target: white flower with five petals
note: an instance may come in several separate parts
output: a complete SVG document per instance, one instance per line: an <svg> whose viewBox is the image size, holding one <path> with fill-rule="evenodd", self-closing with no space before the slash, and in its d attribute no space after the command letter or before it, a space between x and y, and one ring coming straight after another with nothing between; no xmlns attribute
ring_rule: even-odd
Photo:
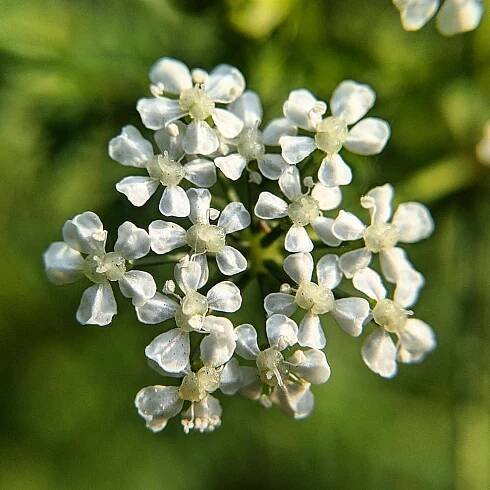
<svg viewBox="0 0 490 490"><path fill-rule="evenodd" d="M346 79L334 91L330 102L331 116L323 118L328 106L323 102L317 100L309 91L302 89L292 91L283 107L284 114L288 120L300 128L315 133L314 137L304 136L283 136L280 140L283 159L292 164L299 163L317 149L326 154L318 170L318 180L326 186L348 185L352 179L351 170L338 153L343 146L353 153L364 155L375 155L382 151L390 135L389 124L378 118L369 117L361 119L373 106L376 98L374 91L368 86ZM350 124L355 126L349 129Z"/></svg>
<svg viewBox="0 0 490 490"><path fill-rule="evenodd" d="M312 282L314 262L310 253L298 253L287 256L284 262L284 270L298 287L290 290L293 294L282 293L270 293L264 300L264 307L269 315L280 313L289 317L294 314L298 307L306 312L299 326L298 337L298 342L300 346L321 349L325 347L326 341L320 320L321 315L330 314L344 331L353 336L360 335L363 325L369 314L369 303L363 298L354 297L335 299L332 290L341 282L342 274L338 265L338 257L334 255L324 255L318 262L316 268L317 283Z"/></svg>
<svg viewBox="0 0 490 490"><path fill-rule="evenodd" d="M127 270L128 261L144 257L150 251L150 240L147 232L127 221L118 228L118 236L113 252L105 252L107 234L99 217L94 212L84 212L67 221L63 227L63 242L53 242L43 256L47 276L54 283L59 285L72 283L85 276L95 284L84 291L76 316L77 320L82 324L108 325L118 310L110 282L118 282L122 294L126 297L131 298L134 306L141 306L156 293L156 285L150 273L136 270Z"/></svg>
<svg viewBox="0 0 490 490"><path fill-rule="evenodd" d="M160 184L165 188L159 204L159 211L166 216L185 217L189 215L190 209L189 201L184 190L180 185L183 178L200 187L210 187L216 183L216 170L213 162L202 158L195 158L187 162L183 162L184 154L182 143L185 132L185 126L180 122L167 128L156 131L154 137L160 149L160 154L154 155L152 144L142 136L140 132L133 126L126 126L122 129L121 134L111 140L109 144L109 156L123 165L146 169L149 176L134 176L126 177L116 184L116 189L127 197L132 204L138 207L144 205L156 191Z"/></svg>
<svg viewBox="0 0 490 490"><path fill-rule="evenodd" d="M371 213L371 223L368 227L353 214L349 212L341 211L332 226L332 234L342 241L363 239L364 247L343 254L340 259L340 267L346 278L352 278L356 271L366 267L370 264L373 253L379 253L381 269L386 280L399 286L404 290L404 294L412 293L414 302L419 290L424 284L424 277L414 269L402 248L396 246L397 243L414 243L426 238L434 231L434 224L428 209L420 203L412 202L403 203L398 206L390 222L392 211L391 203L393 198L394 192L390 183L374 188L361 198L361 205Z"/></svg>
<svg viewBox="0 0 490 490"><path fill-rule="evenodd" d="M262 192L259 197L254 210L256 216L262 219L277 219L288 217L292 224L285 237L285 249L290 252L309 252L313 250L313 243L304 227L311 225L320 239L328 245L335 246L340 243L338 239L332 235L331 230L333 219L323 216L322 211L336 208L340 204L341 196L336 187L331 188L316 184L311 193L302 193L299 170L294 166L289 166L282 174L279 179L279 185L283 194L290 200L289 204L281 198L276 196L269 192Z"/></svg>
<svg viewBox="0 0 490 490"><path fill-rule="evenodd" d="M243 122L236 116L225 108L216 104L228 104L236 100L242 93L245 87L245 81L240 71L231 66L222 64L215 68L208 74L203 70L193 70L192 74L185 64L175 59L164 57L157 61L150 70L150 79L153 85L154 98L143 98L138 101L137 109L145 126L154 130L161 129L173 122L188 116L191 121L187 128L183 141L183 148L186 153L193 154L209 155L218 149L219 141L213 129L207 121L210 117L218 130L225 138L235 138L243 128Z"/></svg>
<svg viewBox="0 0 490 490"><path fill-rule="evenodd" d="M216 210L210 208L211 200L211 193L206 189L189 189L187 193L190 203L190 212L189 216L192 226L187 230L177 224L160 220L153 221L149 227L149 233L151 244L151 249L158 254L163 254L187 245L195 255L194 259L199 262L203 271L203 275L207 281L208 269L206 254L211 253L215 254L218 267L224 275L233 275L246 270L247 262L244 256L235 248L226 244L226 235L239 231L248 227L251 222L250 215L241 202L232 202L227 205L220 214L216 225L209 223Z"/></svg>
<svg viewBox="0 0 490 490"><path fill-rule="evenodd" d="M436 340L435 335L431 327L421 320L407 317L412 313L404 309L412 305L411 297L396 297L392 300L386 298L386 290L379 275L369 267L355 273L353 280L354 287L377 302L372 311L373 319L379 327L366 338L362 350L362 357L367 366L374 372L385 378L391 378L397 374L397 361L404 363L412 363L421 361L431 351L436 347ZM397 344L393 342L392 335L397 338Z"/></svg>
<svg viewBox="0 0 490 490"><path fill-rule="evenodd" d="M436 25L439 31L444 35L448 36L473 30L479 25L484 11L483 2L480 0L445 0L437 15L436 21ZM441 0L393 0L394 5L399 9L403 28L408 31L414 31L418 30L426 24L436 13L441 3Z"/></svg>

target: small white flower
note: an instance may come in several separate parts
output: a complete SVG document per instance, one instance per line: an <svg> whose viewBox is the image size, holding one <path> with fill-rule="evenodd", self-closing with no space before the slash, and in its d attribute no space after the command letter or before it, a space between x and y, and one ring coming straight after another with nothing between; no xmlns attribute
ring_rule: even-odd
<svg viewBox="0 0 490 490"><path fill-rule="evenodd" d="M160 87L159 91L174 97L160 96L149 98L143 98L138 101L137 109L145 126L153 130L161 129L173 122L188 116L191 120L183 140L183 148L186 153L208 155L216 151L219 145L219 141L213 129L207 121L210 117L219 131L225 138L235 138L243 128L243 122L236 116L225 108L218 107L217 104L228 104L236 100L242 93L245 87L245 81L240 71L229 65L220 65L213 69L209 75L203 69L191 73L185 64L175 59L164 57L157 61L150 70L150 79L153 84Z"/></svg>
<svg viewBox="0 0 490 490"><path fill-rule="evenodd" d="M242 388L242 393L249 398L260 400L264 405L276 404L296 418L307 417L313 408L313 396L309 390L310 384L321 384L327 382L330 376L330 368L324 353L316 349L310 349L305 351L298 349L287 357L282 353L285 349L298 343L298 327L294 321L284 315L276 314L268 318L266 322L266 331L269 344L268 348L260 350L257 343L257 333L253 325L245 324L236 327L237 342L236 353L245 359L256 361L256 375L252 382ZM284 393L274 393L280 390Z"/></svg>
<svg viewBox="0 0 490 490"><path fill-rule="evenodd" d="M397 369L397 360L404 363L420 362L431 351L436 347L436 337L431 327L424 322L414 318L407 318L412 313L404 309L412 304L401 300L395 295L394 300L386 299L386 290L379 275L369 267L354 273L353 282L354 287L377 302L372 311L373 319L380 327L368 336L362 349L362 357L367 366L373 371L383 377L390 378L396 375ZM397 344L393 343L392 334L397 338Z"/></svg>
<svg viewBox="0 0 490 490"><path fill-rule="evenodd" d="M348 185L352 179L351 170L338 153L343 146L353 153L364 155L374 155L382 151L390 135L389 125L381 119L369 117L361 119L373 106L375 101L375 93L370 87L350 80L345 80L334 91L330 102L331 116L323 118L328 106L323 102L317 100L309 91L302 89L292 91L283 107L284 114L290 122L307 131L315 133L314 137L304 136L284 136L280 138L283 159L292 164L299 163L317 149L326 154L318 171L318 180L326 186ZM355 126L349 129L350 124Z"/></svg>
<svg viewBox="0 0 490 490"><path fill-rule="evenodd" d="M473 30L479 25L483 14L484 8L481 0L445 0L437 15L436 21L436 25L439 31L444 35L448 36ZM440 0L393 0L394 5L399 9L403 28L408 31L414 31L418 30L426 24L436 13L441 2Z"/></svg>
<svg viewBox="0 0 490 490"><path fill-rule="evenodd" d="M278 146L280 137L284 135L295 135L297 131L295 126L284 118L273 120L262 132L259 128L262 121L262 107L259 96L254 91L247 91L227 108L244 122L244 128L236 139L227 141L227 155L215 158L215 164L223 172L225 176L232 180L237 180L242 174L249 162L256 161L260 172L267 178L277 180L285 168L289 165L278 153L267 153L267 146Z"/></svg>
<svg viewBox="0 0 490 490"><path fill-rule="evenodd" d="M476 149L476 155L478 160L483 164L490 167L490 121L488 121L484 127L483 136L479 143L477 144Z"/></svg>
<svg viewBox="0 0 490 490"><path fill-rule="evenodd" d="M364 247L343 254L340 259L340 267L346 278L351 278L356 271L366 267L370 264L373 253L379 253L381 269L387 281L397 284L401 283L407 294L411 294L413 298L411 302L415 301L419 289L424 285L424 277L414 269L402 248L396 246L397 242L408 243L417 242L428 237L434 231L434 224L428 209L420 203L412 202L403 203L398 206L390 222L392 211L393 187L389 184L374 188L361 198L361 206L370 211L371 223L368 227L363 223L352 213L340 211L332 226L332 234L341 241L363 239ZM410 281L410 288L406 285Z"/></svg>
<svg viewBox="0 0 490 490"><path fill-rule="evenodd" d="M297 285L295 289L291 288L291 294L282 292L269 294L264 300L264 307L268 315L279 313L291 317L298 307L306 312L299 326L298 337L298 342L300 346L321 349L327 344L320 320L320 315L329 314L336 320L340 327L353 336L359 336L362 330L363 325L369 314L369 304L365 299L356 297L335 299L332 290L341 282L342 274L338 265L338 257L334 255L324 255L318 262L316 269L317 282L312 282L314 263L310 253L298 253L287 256L284 262L284 270Z"/></svg>
<svg viewBox="0 0 490 490"><path fill-rule="evenodd" d="M95 284L84 291L76 316L77 320L82 324L108 325L118 310L110 282L118 282L122 294L126 297L131 298L134 306L141 306L156 294L156 286L153 278L149 273L136 270L127 270L127 261L137 259L147 255L150 249L150 240L146 231L127 221L118 228L118 236L113 252L105 252L105 245L107 234L98 216L92 212L84 212L67 221L63 227L63 242L53 242L44 254L44 262L47 275L52 282L58 285L72 283L85 276Z"/></svg>
<svg viewBox="0 0 490 490"><path fill-rule="evenodd" d="M168 128L157 131L154 136L162 154L155 155L151 143L142 137L141 133L133 126L126 126L122 129L121 134L111 140L109 144L109 156L123 165L146 169L148 176L134 176L126 177L116 184L116 189L127 197L134 206L143 206L156 191L160 184L165 188L159 204L159 211L166 216L185 217L189 215L190 210L189 201L185 192L180 183L184 179L200 187L210 187L216 183L216 170L213 162L202 158L195 158L187 162L183 162L184 154L182 143L185 133L185 127L181 122L172 126L177 129L177 133L173 135L169 133Z"/></svg>
<svg viewBox="0 0 490 490"><path fill-rule="evenodd" d="M193 430L201 432L209 432L220 426L222 410L219 401L210 394L217 390L220 385L220 369L204 366L196 372L190 371L184 375L180 387L158 385L145 387L138 392L135 399L135 405L140 416L145 419L147 427L154 432L159 432L165 428L169 419L174 417L181 412L186 402L190 405L182 414L182 425L186 434Z"/></svg>
<svg viewBox="0 0 490 490"><path fill-rule="evenodd" d="M231 202L224 208L219 217L216 225L209 223L211 210L210 206L211 200L211 193L206 189L188 189L187 194L190 204L190 212L189 216L192 226L187 230L177 224L160 220L153 221L149 227L149 234L151 242L151 249L158 254L163 254L184 246L190 247L192 254L196 254L195 260L199 262L206 277L208 268L206 256L209 252L215 254L218 267L224 275L233 275L245 270L247 266L247 262L244 256L235 248L226 244L226 235L236 232L248 227L251 222L250 215L241 202Z"/></svg>
<svg viewBox="0 0 490 490"><path fill-rule="evenodd" d="M174 319L177 327L158 336L146 347L145 353L147 357L155 362L167 373L180 373L189 371L190 340L189 333L194 331L207 335L200 343L201 359L205 365L216 367L225 364L231 357L235 349L235 336L232 323L228 319L209 315L210 311L235 312L241 307L242 299L238 287L229 281L223 281L210 288L205 296L197 291L206 283L201 266L196 261L186 258L175 265L174 275L176 282L183 294L182 296L169 292L165 295L158 292L142 306L135 309L140 322L147 324L155 324Z"/></svg>
<svg viewBox="0 0 490 490"><path fill-rule="evenodd" d="M341 242L331 234L331 228L334 220L323 216L322 211L333 209L339 205L341 200L341 194L338 187L326 187L320 184L315 185L311 193L302 193L299 170L294 166L288 166L279 178L279 185L283 193L288 199L290 203L268 192L262 192L259 197L254 210L256 216L262 219L276 219L288 217L293 224L285 236L285 249L290 252L309 252L313 250L313 243L304 227L311 225L320 239L325 243L332 246L337 246Z"/></svg>

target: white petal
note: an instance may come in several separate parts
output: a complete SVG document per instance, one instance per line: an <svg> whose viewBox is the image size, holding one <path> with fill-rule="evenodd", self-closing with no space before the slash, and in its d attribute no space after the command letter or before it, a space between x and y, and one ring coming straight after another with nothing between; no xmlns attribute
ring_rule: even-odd
<svg viewBox="0 0 490 490"><path fill-rule="evenodd" d="M229 395L233 395L237 393L239 389L243 386L242 371L237 359L233 358L228 362L227 362L222 371L220 377L220 389L224 394Z"/></svg>
<svg viewBox="0 0 490 490"><path fill-rule="evenodd" d="M391 378L395 376L397 371L396 357L397 353L395 345L390 336L381 328L377 328L366 340L362 349L362 357L367 366L374 372L385 378Z"/></svg>
<svg viewBox="0 0 490 490"><path fill-rule="evenodd" d="M92 212L84 212L65 222L62 231L64 241L72 248L82 253L91 254L98 252L104 252L107 233L103 228L102 222L96 214Z"/></svg>
<svg viewBox="0 0 490 490"><path fill-rule="evenodd" d="M230 103L237 99L243 92L245 88L245 81L243 76L239 70L229 65L221 64L211 71L205 85L205 89L208 96L215 102Z"/></svg>
<svg viewBox="0 0 490 490"><path fill-rule="evenodd" d="M126 298L131 298L134 306L142 306L156 294L156 285L152 275L147 272L135 270L130 270L124 274L124 276L118 281L121 292Z"/></svg>
<svg viewBox="0 0 490 490"><path fill-rule="evenodd" d="M79 252L70 247L65 242L53 242L48 248L43 255L45 269L48 279L55 284L59 285L72 283L83 277L83 270L85 262L83 258Z"/></svg>
<svg viewBox="0 0 490 490"><path fill-rule="evenodd" d="M237 137L243 128L243 121L231 112L225 109L215 108L212 114L212 118L218 130L224 137L229 139Z"/></svg>
<svg viewBox="0 0 490 490"><path fill-rule="evenodd" d="M437 28L443 35L450 36L460 33L474 30L479 25L484 11L484 7L481 0L446 0L443 4L437 16L436 21Z"/></svg>
<svg viewBox="0 0 490 490"><path fill-rule="evenodd" d="M288 231L286 235L284 244L285 248L288 252L311 252L313 249L313 244L307 232L304 227L293 225Z"/></svg>
<svg viewBox="0 0 490 490"><path fill-rule="evenodd" d="M138 320L142 323L147 324L157 324L165 321L175 316L175 313L179 305L175 301L160 293L156 292L154 296L143 305L135 308Z"/></svg>
<svg viewBox="0 0 490 490"><path fill-rule="evenodd" d="M147 128L156 130L163 128L172 122L179 119L185 115L180 106L178 100L177 100L160 97L158 98L142 98L137 101L137 110L139 113L143 123Z"/></svg>
<svg viewBox="0 0 490 490"><path fill-rule="evenodd" d="M365 115L374 104L376 96L373 90L367 85L358 83L351 80L347 80L340 83L334 91L330 102L332 114L336 117L342 118L349 125L353 124Z"/></svg>
<svg viewBox="0 0 490 490"><path fill-rule="evenodd" d="M193 224L194 223L209 224L209 218L211 198L211 193L206 189L193 189L188 189L187 194L190 204L190 213L189 218Z"/></svg>
<svg viewBox="0 0 490 490"><path fill-rule="evenodd" d="M399 232L399 240L408 243L413 243L426 238L431 235L434 229L434 222L428 209L422 204L415 202L407 202L399 205L393 217L392 223L395 225Z"/></svg>
<svg viewBox="0 0 490 490"><path fill-rule="evenodd" d="M257 356L260 351L258 347L257 340L257 333L255 329L252 325L248 324L242 324L235 328L235 333L237 337L236 344L236 351L238 355L245 359L250 360L254 360Z"/></svg>
<svg viewBox="0 0 490 490"><path fill-rule="evenodd" d="M362 298L350 297L336 300L335 299L334 308L331 312L334 319L343 330L350 335L356 337L361 334L364 323L369 316L370 310L368 301Z"/></svg>
<svg viewBox="0 0 490 490"><path fill-rule="evenodd" d="M213 186L217 182L216 170L214 162L209 160L198 158L189 162L184 165L185 177L188 181L200 187L208 188Z"/></svg>
<svg viewBox="0 0 490 490"><path fill-rule="evenodd" d="M151 160L154 155L152 144L144 138L142 136L138 129L131 125L124 126L119 135L111 139L108 146L109 156L123 165L137 167L141 168L145 166L147 161Z"/></svg>
<svg viewBox="0 0 490 490"><path fill-rule="evenodd" d="M189 363L190 345L189 334L180 329L176 328L157 336L145 349L145 355L150 359L154 361L163 369L171 373L177 373L183 371Z"/></svg>
<svg viewBox="0 0 490 490"><path fill-rule="evenodd" d="M149 253L150 249L150 239L146 230L139 228L129 221L127 221L118 227L118 237L114 247L114 251L120 254L127 259L137 259L143 257Z"/></svg>
<svg viewBox="0 0 490 490"><path fill-rule="evenodd" d="M199 254L192 256L192 261L193 261L199 264L201 268L201 277L198 286L197 290L198 289L202 288L207 282L209 277L209 269L206 254Z"/></svg>
<svg viewBox="0 0 490 490"><path fill-rule="evenodd" d="M308 312L303 318L299 326L298 337L298 344L304 347L309 347L317 349L323 349L326 344L326 339L321 325L319 316Z"/></svg>
<svg viewBox="0 0 490 490"><path fill-rule="evenodd" d="M246 127L254 127L260 125L262 118L262 107L260 99L257 93L256 93L247 89L239 98L229 105L228 109L242 120Z"/></svg>
<svg viewBox="0 0 490 490"><path fill-rule="evenodd" d="M426 24L435 13L440 4L439 0L393 0L393 2L400 11L401 21L404 29L408 31L414 31L419 29Z"/></svg>
<svg viewBox="0 0 490 490"><path fill-rule="evenodd" d="M344 143L344 147L354 153L361 155L375 155L380 153L384 148L391 134L390 127L387 122L381 119L369 117L361 120L349 131L346 141Z"/></svg>
<svg viewBox="0 0 490 490"><path fill-rule="evenodd" d="M426 282L422 274L412 268L403 270L398 276L396 286L393 298L399 305L405 308L412 306L416 302L420 290Z"/></svg>
<svg viewBox="0 0 490 490"><path fill-rule="evenodd" d="M289 165L282 157L281 155L275 154L266 154L262 157L257 160L259 170L265 177L271 180L277 180Z"/></svg>
<svg viewBox="0 0 490 490"><path fill-rule="evenodd" d="M417 319L408 319L403 330L400 335L400 341L401 347L398 354L399 360L406 363L417 362L422 360L426 354L433 350L437 344L434 332L429 325L422 321Z"/></svg>
<svg viewBox="0 0 490 490"><path fill-rule="evenodd" d="M318 171L318 178L322 184L328 187L343 185L348 185L352 180L352 172L349 166L347 165L339 154L334 154L325 157L322 162Z"/></svg>
<svg viewBox="0 0 490 490"><path fill-rule="evenodd" d="M169 419L177 415L182 409L184 401L179 397L179 388L174 386L166 386L156 385L146 387L140 390L137 394L134 402L140 416L145 419L146 425L151 431L156 432L163 430L166 426Z"/></svg>
<svg viewBox="0 0 490 490"><path fill-rule="evenodd" d="M292 123L297 126L307 130L314 131L317 124L321 119L321 116L325 113L327 108L326 104L317 100L312 93L305 89L298 89L290 92L288 99L283 105L283 112L286 118Z"/></svg>
<svg viewBox="0 0 490 490"><path fill-rule="evenodd" d="M378 273L369 268L365 268L356 272L353 277L352 282L354 287L365 294L369 297L376 300L384 299L386 296L386 290Z"/></svg>
<svg viewBox="0 0 490 490"><path fill-rule="evenodd" d="M296 323L291 319L281 314L275 314L266 319L266 330L267 336L270 346L275 348L281 351L297 343L298 327Z"/></svg>
<svg viewBox="0 0 490 490"><path fill-rule="evenodd" d="M346 278L351 279L357 271L367 267L370 263L372 254L366 247L351 251L345 253L340 257L339 266Z"/></svg>
<svg viewBox="0 0 490 490"><path fill-rule="evenodd" d="M340 189L338 186L328 187L320 183L314 185L312 190L311 195L318 203L320 210L332 210L338 207L342 200L342 194Z"/></svg>
<svg viewBox="0 0 490 490"><path fill-rule="evenodd" d="M187 217L190 212L190 204L186 193L182 187L175 185L165 187L159 205L159 210L164 216L181 217Z"/></svg>
<svg viewBox="0 0 490 490"><path fill-rule="evenodd" d="M192 88L192 78L188 67L182 62L172 58L164 57L161 58L151 67L149 75L151 81L155 84L163 84L165 92L178 95L181 92L186 89Z"/></svg>
<svg viewBox="0 0 490 490"><path fill-rule="evenodd" d="M316 144L314 138L303 136L282 136L279 141L282 151L282 156L287 163L294 164L299 163L311 154L316 148Z"/></svg>
<svg viewBox="0 0 490 490"><path fill-rule="evenodd" d="M265 128L262 134L264 144L270 146L279 146L279 141L282 136L295 136L297 133L297 127L285 118L276 118L271 121Z"/></svg>
<svg viewBox="0 0 490 490"><path fill-rule="evenodd" d="M384 184L386 185L376 187L370 190L365 196L361 197L361 204L363 208L368 209L371 217L371 223L386 223L391 216L392 210L391 204L394 196L394 190L391 184Z"/></svg>
<svg viewBox="0 0 490 490"><path fill-rule="evenodd" d="M211 309L224 312L234 312L238 310L242 303L242 299L239 288L233 283L229 281L222 281L215 285L208 291L207 296L208 305Z"/></svg>
<svg viewBox="0 0 490 490"><path fill-rule="evenodd" d="M163 254L180 247L186 244L186 230L175 223L165 222L161 220L156 220L149 224L149 231L151 250L158 254Z"/></svg>
<svg viewBox="0 0 490 490"><path fill-rule="evenodd" d="M341 281L342 277L342 273L339 267L339 259L337 255L331 254L326 254L319 260L316 267L316 272L319 285L325 286L330 289L335 289Z"/></svg>
<svg viewBox="0 0 490 490"><path fill-rule="evenodd" d="M236 344L234 337L233 329L231 326L232 337L224 334L212 334L205 336L200 345L200 350L201 358L205 366L211 366L215 367L222 366L230 360L235 350Z"/></svg>
<svg viewBox="0 0 490 490"><path fill-rule="evenodd" d="M160 182L150 177L131 176L122 179L121 181L116 184L116 190L121 193L124 194L133 205L139 207L144 205L155 192L159 185Z"/></svg>
<svg viewBox="0 0 490 490"><path fill-rule="evenodd" d="M305 382L301 383L287 381L285 385L285 389L274 389L270 397L271 401L281 409L286 414L293 417L298 420L307 417L312 411L314 407L314 397L310 389L310 383Z"/></svg>
<svg viewBox="0 0 490 490"><path fill-rule="evenodd" d="M285 258L283 266L284 270L293 281L298 285L304 282L311 281L314 265L313 259L310 253L296 253L290 255Z"/></svg>
<svg viewBox="0 0 490 490"><path fill-rule="evenodd" d="M292 364L291 370L299 377L312 384L320 384L325 383L329 379L331 371L325 355L322 351L314 348L305 351L297 350L287 361Z"/></svg>
<svg viewBox="0 0 490 490"><path fill-rule="evenodd" d="M201 264L194 260L190 260L186 257L177 263L174 268L174 276L178 286L184 294L188 294L191 291L197 291L200 287L202 276Z"/></svg>
<svg viewBox="0 0 490 490"><path fill-rule="evenodd" d="M332 247L337 247L342 242L337 237L333 235L332 231L332 227L334 223L334 220L330 218L321 216L314 220L311 224L316 233L322 242Z"/></svg>
<svg viewBox="0 0 490 490"><path fill-rule="evenodd" d="M223 274L228 276L233 275L246 270L247 266L247 262L244 256L238 250L233 247L229 246L225 246L223 250L216 254L216 261L219 269Z"/></svg>
<svg viewBox="0 0 490 490"><path fill-rule="evenodd" d="M261 192L260 194L254 210L256 216L263 219L274 219L281 218L287 216L288 204L282 199L276 196L269 192Z"/></svg>
<svg viewBox="0 0 490 490"><path fill-rule="evenodd" d="M217 157L215 160L215 164L222 172L226 177L233 181L238 180L241 176L247 164L247 160L241 155L237 153L233 153L223 157Z"/></svg>
<svg viewBox="0 0 490 490"><path fill-rule="evenodd" d="M269 316L275 313L279 313L288 316L290 316L296 311L297 307L294 301L294 296L289 294L281 293L271 293L266 296L264 300L264 308Z"/></svg>
<svg viewBox="0 0 490 490"><path fill-rule="evenodd" d="M183 148L187 154L195 154L208 155L216 151L219 146L219 141L217 136L213 130L206 121L193 120L187 128L183 142Z"/></svg>
<svg viewBox="0 0 490 490"><path fill-rule="evenodd" d="M297 166L291 165L286 168L282 174L279 179L279 186L284 195L291 201L293 201L302 195L301 189L300 174Z"/></svg>
<svg viewBox="0 0 490 490"><path fill-rule="evenodd" d="M176 161L180 160L184 154L184 151L182 147L184 138L186 131L186 125L181 121L174 121L171 127L166 127L154 132L154 139L162 153L167 152L170 158Z"/></svg>
<svg viewBox="0 0 490 490"><path fill-rule="evenodd" d="M400 273L407 269L413 269L412 265L407 257L405 250L398 247L393 247L393 248L381 250L379 254L381 268L383 275L388 282L396 283Z"/></svg>
<svg viewBox="0 0 490 490"><path fill-rule="evenodd" d="M352 213L341 210L339 213L332 226L332 232L338 239L343 241L348 240L356 240L362 238L365 230L365 225Z"/></svg>
<svg viewBox="0 0 490 490"><path fill-rule="evenodd" d="M231 202L224 208L219 217L218 221L218 225L224 229L226 234L229 234L247 228L251 222L251 218L249 213L241 202Z"/></svg>
<svg viewBox="0 0 490 490"><path fill-rule="evenodd" d="M103 326L110 324L114 315L117 313L117 306L111 286L108 282L96 284L88 288L83 292L80 304L76 314L77 321L82 324L93 324Z"/></svg>

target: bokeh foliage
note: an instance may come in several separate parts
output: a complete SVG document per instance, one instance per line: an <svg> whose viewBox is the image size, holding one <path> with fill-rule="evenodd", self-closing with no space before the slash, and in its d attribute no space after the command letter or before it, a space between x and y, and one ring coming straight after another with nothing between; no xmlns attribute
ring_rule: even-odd
<svg viewBox="0 0 490 490"><path fill-rule="evenodd" d="M473 151L485 121L490 118L490 18L487 14L478 31L448 39L438 34L432 22L418 33L404 33L391 0L319 0L0 0L0 210L0 255L2 259L0 326L0 360L2 401L0 411L0 489L162 489L243 488L482 489L490 487L489 411L490 407L490 234L489 169L476 162ZM371 84L379 94L374 114L391 121L393 134L385 153L373 159L348 157L356 172L352 191L346 193L345 208L356 208L355 196L388 181L394 183L402 199L420 199L431 207L438 227L432 239L408 249L414 263L428 278L415 313L436 328L440 348L421 365L403 367L395 381L383 381L365 368L359 355L361 340L351 339L327 322L328 356L334 371L329 384L315 388L317 407L309 419L296 423L274 410L266 410L245 399L223 397L224 424L215 434L183 436L177 420L158 436L148 432L132 406L138 388L162 381L145 363L143 348L162 328L139 325L129 304L120 302L120 313L108 329L76 325L74 315L84 284L59 289L45 281L40 256L51 240L58 240L63 220L85 210L96 210L110 230L129 217L142 227L155 217L154 211L136 212L112 187L128 171L107 158L106 143L126 123L140 124L134 102L147 91L147 68L161 55L175 56L192 66L210 68L221 61L236 64L246 75L249 87L262 94L267 117L276 117L290 89L307 86L320 98L327 98L338 82L347 77ZM236 320L262 323L257 282L246 290L248 305Z"/></svg>

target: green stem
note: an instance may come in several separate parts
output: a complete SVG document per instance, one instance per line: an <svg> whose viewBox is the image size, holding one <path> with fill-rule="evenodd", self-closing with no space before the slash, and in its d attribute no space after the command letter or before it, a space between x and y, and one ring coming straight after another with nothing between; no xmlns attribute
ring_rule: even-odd
<svg viewBox="0 0 490 490"><path fill-rule="evenodd" d="M167 254L162 256L158 255L153 255L144 257L140 259L130 260L129 262L132 267L148 267L162 265L174 264L179 261L183 254L175 254L169 255Z"/></svg>

